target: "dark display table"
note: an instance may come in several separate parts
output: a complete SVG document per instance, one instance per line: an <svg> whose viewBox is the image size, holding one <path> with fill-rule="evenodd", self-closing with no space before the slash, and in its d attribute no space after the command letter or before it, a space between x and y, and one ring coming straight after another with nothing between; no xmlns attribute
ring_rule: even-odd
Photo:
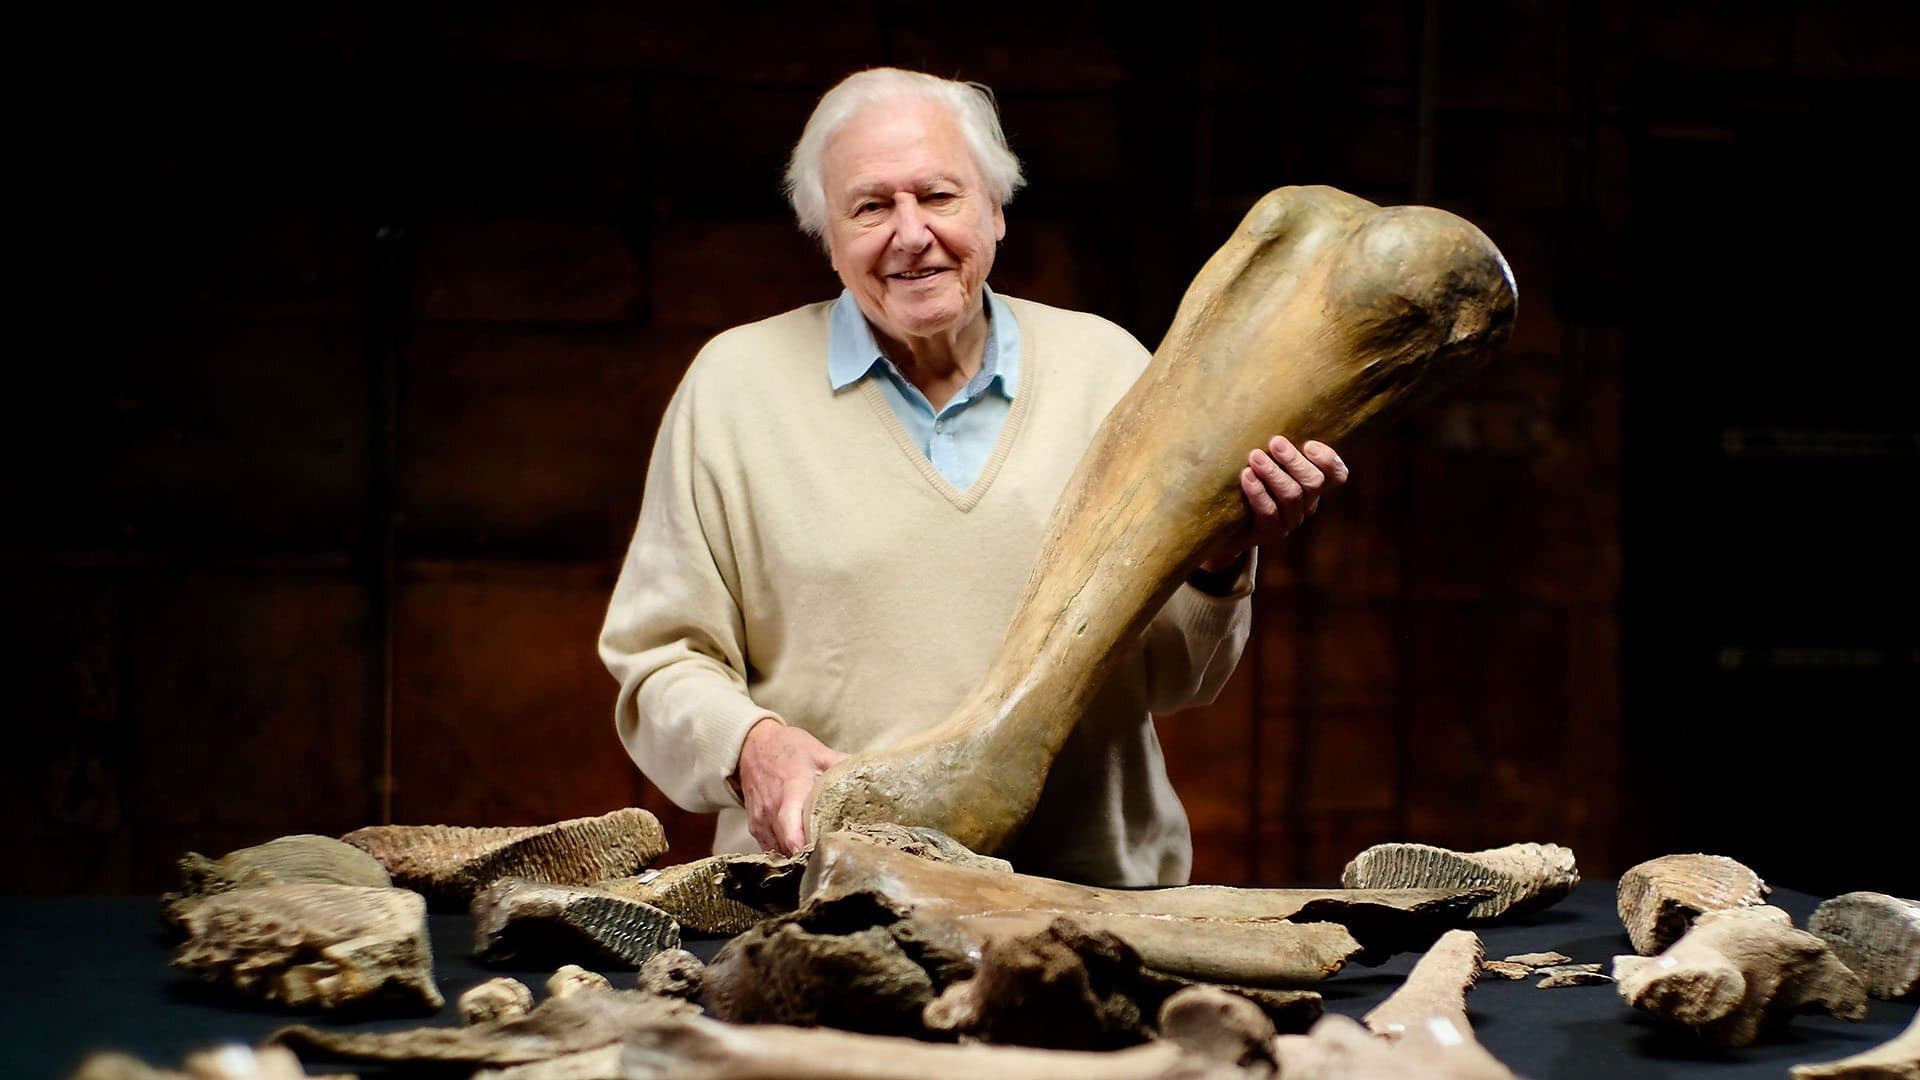
<svg viewBox="0 0 1920 1080"><path fill-rule="evenodd" d="M437 981L448 1003L437 1015L379 1019L346 1018L240 1002L171 969L153 898L0 898L6 915L0 953L13 968L0 1001L0 1078L64 1077L92 1049L119 1049L164 1067L175 1067L187 1053L224 1041L254 1042L290 1023L365 1030L398 1030L427 1024L458 1025L455 998L469 987L501 973L521 978L542 999L549 968L483 968L471 957L471 920L460 914L430 915ZM1840 1058L1888 1040L1912 1021L1916 1004L1873 1001L1866 1022L1852 1024L1822 1016L1798 1016L1782 1035L1754 1047L1722 1052L1700 1045L1688 1033L1628 1008L1610 985L1539 990L1532 979L1513 982L1488 978L1468 998L1476 1033L1488 1049L1519 1074L1541 1080L1556 1077L1783 1077L1791 1064ZM1491 957L1556 949L1578 962L1605 962L1631 948L1614 911L1612 881L1587 883L1564 903L1526 920L1479 929ZM1418 956L1407 953L1376 968L1351 966L1320 986L1328 1011L1358 1017L1395 989ZM1779 889L1771 899L1803 925L1818 898ZM689 949L710 958L720 941L689 941ZM632 985L633 974L607 970L616 987Z"/></svg>

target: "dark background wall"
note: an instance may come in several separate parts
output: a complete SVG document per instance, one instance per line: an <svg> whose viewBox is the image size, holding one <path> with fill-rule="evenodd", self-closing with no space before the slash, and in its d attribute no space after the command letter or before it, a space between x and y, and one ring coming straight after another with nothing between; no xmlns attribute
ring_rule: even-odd
<svg viewBox="0 0 1920 1080"><path fill-rule="evenodd" d="M1906 848L1920 677L1911 503L1920 473L1910 332L1915 230L1897 157L1912 136L1920 22L1911 4L1377 2L1130 13L1096 4L898 11L897 5L289 4L213 14L105 4L22 34L9 321L20 349L8 398L1 585L12 619L7 891L146 891L169 885L172 859L302 831L336 833L376 821L524 824L639 804L661 813L680 858L703 853L709 822L670 808L617 747L594 637L636 509L658 411L696 347L716 330L833 294L831 270L788 221L776 177L815 97L850 70L890 62L989 82L1033 184L1014 203L994 282L1002 291L1103 313L1156 343L1190 277L1259 193L1289 183L1330 183L1382 203L1429 202L1468 216L1504 249L1521 284L1520 322L1503 355L1390 432L1345 447L1357 482L1262 569L1254 643L1219 703L1160 723L1197 835L1196 881L1328 880L1364 844L1404 838L1469 848L1530 839L1570 844L1591 876L1670 850L1718 850L1803 889L1920 891Z"/></svg>

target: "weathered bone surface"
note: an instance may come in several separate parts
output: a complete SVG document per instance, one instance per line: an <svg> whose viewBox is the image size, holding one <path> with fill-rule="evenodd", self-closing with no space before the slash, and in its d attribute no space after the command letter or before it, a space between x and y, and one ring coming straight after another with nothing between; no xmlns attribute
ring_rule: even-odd
<svg viewBox="0 0 1920 1080"><path fill-rule="evenodd" d="M1535 968L1572 963L1572 957L1556 951L1547 951L1510 955L1501 959L1505 962Z"/></svg>
<svg viewBox="0 0 1920 1080"><path fill-rule="evenodd" d="M523 983L513 978L501 977L483 982L460 995L457 1005L464 1024L468 1025L517 1019L529 1013L534 1005L532 991Z"/></svg>
<svg viewBox="0 0 1920 1080"><path fill-rule="evenodd" d="M557 969L547 980L546 987L550 998L564 998L581 994L611 992L611 983L604 975L573 964L566 964Z"/></svg>
<svg viewBox="0 0 1920 1080"><path fill-rule="evenodd" d="M1141 979L1141 956L1110 935L1087 931L1061 917L1037 933L996 938L984 944L974 976L951 984L923 1009L923 1021L929 1031L986 1042L1074 1050L1108 1050L1141 1043L1149 1037L1153 1014L1134 996Z"/></svg>
<svg viewBox="0 0 1920 1080"><path fill-rule="evenodd" d="M993 939L1037 933L1056 918L1069 918L1094 931L1112 934L1140 954L1147 966L1157 971L1204 982L1241 984L1257 987L1303 987L1316 985L1340 971L1361 949L1349 931L1338 923L1216 919L1132 913L1062 913L1010 910L953 918L953 927L981 945Z"/></svg>
<svg viewBox="0 0 1920 1080"><path fill-rule="evenodd" d="M1771 889L1751 869L1728 857L1705 854L1679 854L1659 857L1634 866L1621 875L1617 891L1617 910L1637 953L1645 957L1657 954L1681 938L1701 912L1759 906Z"/></svg>
<svg viewBox="0 0 1920 1080"><path fill-rule="evenodd" d="M493 883L475 896L470 908L474 926L476 957L492 963L526 952L567 955L578 959L636 967L663 950L680 947L680 925L666 912L647 903L594 887L545 884L507 877Z"/></svg>
<svg viewBox="0 0 1920 1080"><path fill-rule="evenodd" d="M250 1048L236 1044L188 1055L179 1071L154 1069L136 1058L122 1053L98 1053L88 1057L67 1080L352 1080L342 1076L308 1076L293 1053L281 1047Z"/></svg>
<svg viewBox="0 0 1920 1080"><path fill-rule="evenodd" d="M1277 1030L1264 1012L1245 998L1215 987L1195 986L1180 991L1163 1002L1157 1020L1162 1037L1194 1053L1235 1067L1262 1072L1277 1069L1272 1044Z"/></svg>
<svg viewBox="0 0 1920 1080"><path fill-rule="evenodd" d="M1466 929L1447 932L1413 967L1402 986L1361 1019L1367 1028L1377 1035L1394 1040L1405 1035L1408 1030L1425 1025L1429 1019L1437 1017L1452 1022L1459 1030L1470 1030L1465 1004L1466 994L1477 983L1485 956L1484 944L1478 935Z"/></svg>
<svg viewBox="0 0 1920 1080"><path fill-rule="evenodd" d="M1899 1035L1887 1042L1846 1058L1828 1062L1797 1065L1790 1070L1791 1080L1920 1080L1920 1014L1916 1014L1914 1021Z"/></svg>
<svg viewBox="0 0 1920 1080"><path fill-rule="evenodd" d="M1535 970L1531 965L1506 961L1485 961L1482 966L1482 977L1489 976L1511 981L1520 980L1531 976Z"/></svg>
<svg viewBox="0 0 1920 1080"><path fill-rule="evenodd" d="M1514 1080L1514 1074L1489 1053L1467 1028L1444 1016L1431 1017L1392 1040L1375 1037L1358 1022L1341 1014L1328 1014L1306 1035L1280 1035L1272 1043L1283 1080L1499 1080Z"/></svg>
<svg viewBox="0 0 1920 1080"><path fill-rule="evenodd" d="M1365 849L1344 867L1341 884L1352 889L1490 887L1497 893L1468 912L1471 919L1480 920L1547 907L1568 896L1580 881L1573 851L1559 845L1526 843L1467 853L1416 843L1387 843Z"/></svg>
<svg viewBox="0 0 1920 1080"><path fill-rule="evenodd" d="M1827 942L1839 958L1860 978L1871 996L1890 1000L1908 997L1920 982L1920 903L1875 892L1854 892L1823 901L1810 918L1807 929Z"/></svg>
<svg viewBox="0 0 1920 1080"><path fill-rule="evenodd" d="M957 1080L984 1076L1020 1080L1069 1076L1091 1080L1164 1080L1175 1077L1250 1080L1249 1075L1164 1041L1107 1053L1054 1051L982 1045L942 1046L912 1040L770 1025L739 1026L708 1019L688 1004L636 991L610 991L548 1000L521 1020L459 1028L429 1027L394 1033L361 1033L296 1026L276 1032L274 1042L355 1062L511 1067L479 1074L499 1080L607 1080L611 1078L709 1080Z"/></svg>
<svg viewBox="0 0 1920 1080"><path fill-rule="evenodd" d="M682 949L669 949L655 955L641 965L637 978L637 987L647 992L696 1002L701 995L704 979L705 963L692 953Z"/></svg>
<svg viewBox="0 0 1920 1080"><path fill-rule="evenodd" d="M1603 965L1598 963L1552 965L1540 968L1537 973L1544 976L1535 986L1539 989L1548 989L1611 984L1614 979L1602 971Z"/></svg>
<svg viewBox="0 0 1920 1080"><path fill-rule="evenodd" d="M606 991L551 997L524 1017L457 1028L433 1026L398 1032L333 1031L299 1024L278 1030L269 1039L298 1053L310 1052L345 1061L461 1065L513 1065L543 1061L619 1043L626 1032L651 1024L666 1023L700 1012L695 1005L637 991Z"/></svg>
<svg viewBox="0 0 1920 1080"><path fill-rule="evenodd" d="M390 887L393 883L383 867L364 851L331 837L301 834L276 838L259 845L238 849L214 860L191 851L178 861L183 881L181 892L162 895L163 912L169 923L178 927L181 907L202 897L238 889L277 884L334 884L378 888Z"/></svg>
<svg viewBox="0 0 1920 1080"><path fill-rule="evenodd" d="M1002 915L1024 920L1025 933L1037 928L1032 920L1059 913L1077 918L1137 916L1210 920L1224 924L1286 922L1342 924L1363 947L1360 962L1377 962L1407 948L1424 948L1444 929L1463 922L1466 911L1490 894L1486 889L1444 890L1241 889L1217 886L1197 886L1139 891L1099 889L1036 876L996 872L911 858L849 832L837 832L819 838L799 889L802 902L823 903L862 893L881 896L903 913L971 919ZM1114 923L1089 922L1127 937ZM1211 981L1245 982L1249 979L1216 975Z"/></svg>
<svg viewBox="0 0 1920 1080"><path fill-rule="evenodd" d="M810 835L819 836L848 823L889 821L936 827L974 851L997 852L1032 812L1054 757L1110 672L1193 567L1250 523L1237 478L1248 451L1276 434L1335 442L1427 384L1469 365L1507 336L1515 309L1515 288L1504 258L1480 231L1456 216L1426 207L1382 207L1327 187L1294 187L1264 196L1195 278L1150 366L1108 416L1065 487L1002 645L970 698L926 734L889 751L856 756L831 768L812 791Z"/></svg>
<svg viewBox="0 0 1920 1080"><path fill-rule="evenodd" d="M918 1035L923 1029L923 1010L952 979L937 979L948 972L959 978L972 973L965 942L955 941L941 951L947 964L923 964L918 935L906 935L903 921L857 927L852 919L838 932L815 931L802 926L796 916L770 921L726 943L703 973L702 1001L717 1018L734 1022L827 1026L862 1032Z"/></svg>
<svg viewBox="0 0 1920 1080"><path fill-rule="evenodd" d="M1711 911L1700 914L1687 934L1658 957L1615 956L1613 973L1619 994L1630 1004L1687 1025L1707 1042L1732 1047L1750 1045L1762 1032L1784 1024L1794 1012L1820 1010L1853 1022L1866 1016L1866 993L1860 982L1817 936L1794 928L1786 912L1768 905Z"/></svg>
<svg viewBox="0 0 1920 1080"><path fill-rule="evenodd" d="M373 826L349 832L341 839L368 852L384 866L398 884L424 893L437 902L468 903L476 893L501 877L512 877L557 884L582 884L636 873L666 852L668 846L658 820L645 809L625 808L595 817L572 819L548 825L523 827L401 826Z"/></svg>
<svg viewBox="0 0 1920 1080"><path fill-rule="evenodd" d="M297 1006L333 1007L375 1001L437 1009L444 1002L434 982L423 898L409 890L325 884L288 884L237 890L205 897L181 908L181 924L190 937L175 950L173 964L209 982L221 983L250 996Z"/></svg>

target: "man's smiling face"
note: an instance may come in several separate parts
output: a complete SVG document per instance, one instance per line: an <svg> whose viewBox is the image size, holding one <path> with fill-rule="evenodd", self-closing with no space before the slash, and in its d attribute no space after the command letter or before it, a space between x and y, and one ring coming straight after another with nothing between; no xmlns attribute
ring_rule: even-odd
<svg viewBox="0 0 1920 1080"><path fill-rule="evenodd" d="M959 127L945 107L933 102L908 99L869 107L854 116L827 144L821 169L828 210L827 237L833 267L881 338L904 344L911 339L959 332L980 312L982 288L1005 230L1001 208L990 198Z"/></svg>

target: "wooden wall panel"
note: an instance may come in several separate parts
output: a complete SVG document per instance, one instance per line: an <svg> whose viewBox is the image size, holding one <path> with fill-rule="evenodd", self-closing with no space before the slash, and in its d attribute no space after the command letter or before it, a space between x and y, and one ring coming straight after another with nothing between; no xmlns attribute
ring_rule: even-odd
<svg viewBox="0 0 1920 1080"><path fill-rule="evenodd" d="M125 588L125 684L119 706L129 770L124 789L138 883L170 875L172 861L189 847L212 855L291 832L337 834L367 823L378 812L375 791L381 753L376 729L368 726L369 687L365 660L368 620L365 591L334 571L274 573L144 573Z"/></svg>
<svg viewBox="0 0 1920 1080"><path fill-rule="evenodd" d="M614 683L597 658L596 640L614 579L601 568L519 567L485 563L419 562L410 565L402 584L395 635L394 817L397 822L482 825L537 824L640 804L661 815L675 859L708 851L710 821L673 810L653 792L624 752L612 727Z"/></svg>
<svg viewBox="0 0 1920 1080"><path fill-rule="evenodd" d="M624 552L636 519L647 462L660 417L687 364L712 332L693 327L655 330L435 326L418 331L407 354L399 420L403 450L399 479L404 551L431 555L466 557L488 553L519 557L606 559Z"/></svg>

